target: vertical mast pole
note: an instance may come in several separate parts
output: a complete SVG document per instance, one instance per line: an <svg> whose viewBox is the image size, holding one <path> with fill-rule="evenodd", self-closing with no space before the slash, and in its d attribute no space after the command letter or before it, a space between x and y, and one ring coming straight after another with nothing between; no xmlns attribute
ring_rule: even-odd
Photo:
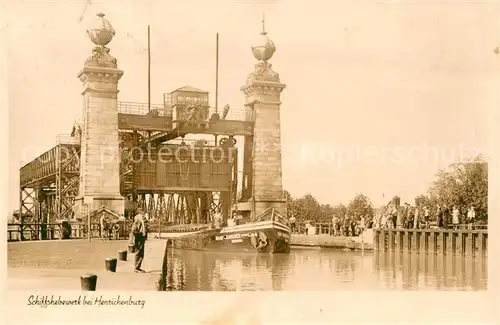
<svg viewBox="0 0 500 325"><path fill-rule="evenodd" d="M215 99L215 112L218 113L218 97L219 71L219 33L217 33L216 36L216 72Z"/></svg>
<svg viewBox="0 0 500 325"><path fill-rule="evenodd" d="M215 90L215 113L218 114L218 96L219 72L219 33L216 33L216 71ZM217 146L218 139L217 135L214 135L215 145Z"/></svg>
<svg viewBox="0 0 500 325"><path fill-rule="evenodd" d="M151 60L150 41L150 25L148 25L148 113L151 109Z"/></svg>

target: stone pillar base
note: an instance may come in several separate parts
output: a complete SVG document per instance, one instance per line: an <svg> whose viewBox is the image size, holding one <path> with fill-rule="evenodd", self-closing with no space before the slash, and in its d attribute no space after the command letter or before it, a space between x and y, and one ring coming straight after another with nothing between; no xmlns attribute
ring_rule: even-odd
<svg viewBox="0 0 500 325"><path fill-rule="evenodd" d="M123 216L125 211L125 198L121 196L114 196L112 197L94 197L93 202L90 213L101 208L103 206L120 216ZM82 196L75 199L74 209L75 215L78 218L86 217L88 213L82 213L83 209L82 210L82 205L84 204Z"/></svg>
<svg viewBox="0 0 500 325"><path fill-rule="evenodd" d="M287 218L287 205L286 200L261 200L257 201L258 200L254 201L254 216L257 217L261 214L267 209L269 208L273 208L284 217Z"/></svg>

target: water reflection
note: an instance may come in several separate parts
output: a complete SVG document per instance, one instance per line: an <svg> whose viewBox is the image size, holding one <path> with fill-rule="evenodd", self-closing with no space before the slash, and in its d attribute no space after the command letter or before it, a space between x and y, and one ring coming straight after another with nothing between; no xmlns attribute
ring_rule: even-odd
<svg viewBox="0 0 500 325"><path fill-rule="evenodd" d="M184 291L201 291L316 290L385 290L389 289L422 290L487 290L487 258L468 258L460 256L451 256L423 255L403 253L385 254L352 252L333 250L298 250L287 254L267 255L223 253L176 250L169 251L167 278L167 290Z"/></svg>
<svg viewBox="0 0 500 325"><path fill-rule="evenodd" d="M413 290L417 289L438 290L487 290L487 258L476 257L476 258L460 256L412 254L395 253L393 254L374 254L374 268L378 274L384 275L380 278L383 287L392 288L399 288Z"/></svg>

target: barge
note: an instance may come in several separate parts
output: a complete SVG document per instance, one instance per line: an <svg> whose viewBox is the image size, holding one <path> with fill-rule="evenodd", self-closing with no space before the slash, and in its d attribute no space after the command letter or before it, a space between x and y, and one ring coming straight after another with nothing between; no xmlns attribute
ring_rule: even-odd
<svg viewBox="0 0 500 325"><path fill-rule="evenodd" d="M191 231L183 233L167 233L166 238L170 239L174 248L182 249L203 250L216 250L232 252L244 252L267 253L271 254L276 253L290 253L291 230L287 219L273 208L269 208L253 220L240 223L238 219L229 219L226 225L221 228L208 225L202 229Z"/></svg>

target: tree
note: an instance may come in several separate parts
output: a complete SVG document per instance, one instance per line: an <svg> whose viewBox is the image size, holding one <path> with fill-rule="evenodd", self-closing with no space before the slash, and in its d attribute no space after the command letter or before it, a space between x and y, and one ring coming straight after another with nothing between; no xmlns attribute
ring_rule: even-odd
<svg viewBox="0 0 500 325"><path fill-rule="evenodd" d="M308 220L315 221L319 221L321 218L321 211L319 202L309 193L298 199L294 200L293 207L297 214L296 215L297 220L304 221Z"/></svg>
<svg viewBox="0 0 500 325"><path fill-rule="evenodd" d="M333 214L338 218L344 218L344 215L345 217L347 211L347 207L343 204L341 203L332 208L334 209Z"/></svg>
<svg viewBox="0 0 500 325"><path fill-rule="evenodd" d="M469 206L474 205L477 218L487 220L488 204L488 164L479 156L470 162L451 164L447 170L441 170L436 174L436 179L429 190L429 200L435 204L445 204L449 207L456 206L462 211L466 211Z"/></svg>
<svg viewBox="0 0 500 325"><path fill-rule="evenodd" d="M366 196L362 194L358 194L352 201L350 201L347 207L347 213L348 215L357 219L361 218L361 216L364 216L366 220L373 218L374 210L371 201Z"/></svg>

